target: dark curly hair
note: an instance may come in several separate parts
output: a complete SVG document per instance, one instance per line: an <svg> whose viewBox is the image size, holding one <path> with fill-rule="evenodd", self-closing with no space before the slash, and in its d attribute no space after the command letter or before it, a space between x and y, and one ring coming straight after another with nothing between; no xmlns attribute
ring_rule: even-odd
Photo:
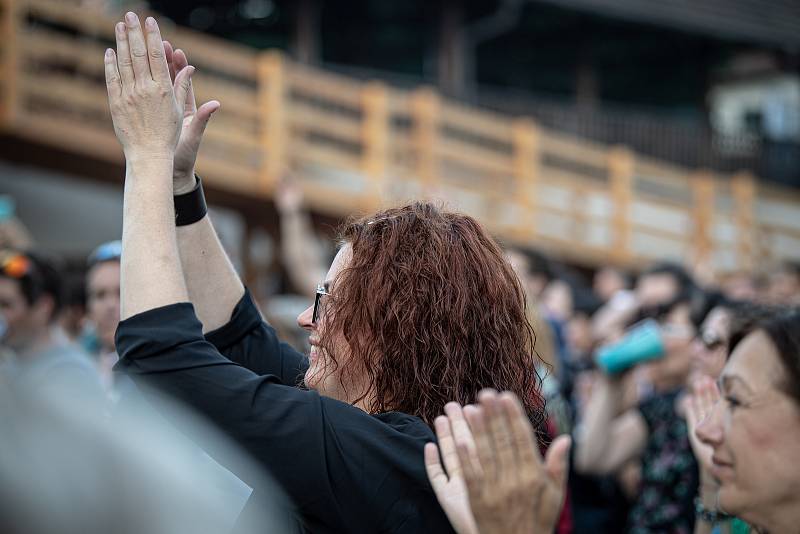
<svg viewBox="0 0 800 534"><path fill-rule="evenodd" d="M481 388L512 391L520 397L533 423L539 426L543 419L544 402L540 390L541 381L536 371L535 335L526 317L525 300L522 286L495 241L470 216L444 211L429 203L418 202L345 224L340 232L342 243L352 246L352 259L336 278L324 311L326 327L320 338L333 364L325 373L340 369L339 383L351 382L344 377L367 377L369 389L355 402L366 401L369 413L398 411L418 416L431 426L447 402L474 403ZM335 332L343 334L352 355L338 362L331 338Z"/></svg>

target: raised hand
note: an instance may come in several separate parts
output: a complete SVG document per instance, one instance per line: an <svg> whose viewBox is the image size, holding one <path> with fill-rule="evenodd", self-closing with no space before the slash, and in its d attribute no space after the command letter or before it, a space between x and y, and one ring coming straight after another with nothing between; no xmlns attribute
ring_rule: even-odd
<svg viewBox="0 0 800 534"><path fill-rule="evenodd" d="M467 406L463 410L453 402L446 406L447 417L438 417L435 424L440 449L433 444L426 444L425 459L427 473L439 501L458 534L503 534L552 532L558 519L565 493L567 462L570 440L566 435L556 438L542 462L532 427L517 397L511 393L498 394L493 391L483 391L479 397L480 406ZM438 460L440 450L444 466Z"/></svg>
<svg viewBox="0 0 800 534"><path fill-rule="evenodd" d="M554 440L542 462L533 429L518 398L511 392L498 393L488 390L479 395L480 408L464 412L473 434L480 470L473 462L469 462L470 453L464 445L458 447L473 514L480 534L499 534L552 532L556 525L564 500L568 466L569 436L561 436Z"/></svg>
<svg viewBox="0 0 800 534"><path fill-rule="evenodd" d="M716 384L712 379L703 375L692 382L692 393L685 398L684 408L690 442L696 459L700 468L701 484L707 489L712 489L718 486L711 473L713 451L712 447L701 442L696 435L696 429L699 424L711 411L714 405L720 399L720 394Z"/></svg>
<svg viewBox="0 0 800 534"><path fill-rule="evenodd" d="M212 100L197 107L192 84L190 80L184 108L181 132L175 154L173 174L174 192L178 194L191 190L195 184L194 176L196 159L205 129L213 113L220 109L220 103L216 100ZM188 60L184 51L180 49L174 50L172 46L167 40L163 44L171 79L176 81L176 77L188 64Z"/></svg>
<svg viewBox="0 0 800 534"><path fill-rule="evenodd" d="M432 443L426 444L424 451L425 463L427 474L439 502L451 523L458 534L477 534L478 530L470 508L469 498L457 449L457 442L465 445L474 451L474 444L470 430L463 414L462 407L453 401L445 406L446 416L438 416L434 422L439 447ZM440 450L444 465L440 460ZM475 456L472 461L478 461Z"/></svg>
<svg viewBox="0 0 800 534"><path fill-rule="evenodd" d="M130 11L125 17L125 23L119 22L115 28L117 51L108 48L105 55L105 74L110 108L116 135L122 145L127 161L142 159L172 159L179 139L184 108L194 67L186 66L176 75L175 89L171 80L160 33L156 20L148 16L143 29L138 17Z"/></svg>

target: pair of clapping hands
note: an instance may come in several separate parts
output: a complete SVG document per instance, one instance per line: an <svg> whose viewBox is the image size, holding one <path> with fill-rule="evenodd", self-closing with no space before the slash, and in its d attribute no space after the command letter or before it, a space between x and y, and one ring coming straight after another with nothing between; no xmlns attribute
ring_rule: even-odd
<svg viewBox="0 0 800 534"><path fill-rule="evenodd" d="M439 501L458 534L553 533L563 504L568 470L569 436L561 436L552 442L543 462L532 426L518 398L512 393L487 390L480 393L477 405L459 406L456 402L445 405L445 414L434 421L439 444L428 443L425 448L425 463L428 476Z"/></svg>
<svg viewBox="0 0 800 534"><path fill-rule="evenodd" d="M173 159L174 193L182 193L194 188L194 166L202 135L211 116L221 105L217 100L208 102L197 108L191 82L195 68L189 65L185 52L173 49L169 42L163 41L156 20L149 16L142 25L136 13L128 12L124 21L115 25L116 50L107 49L104 60L106 84L115 132L123 148L127 161L162 159Z"/></svg>

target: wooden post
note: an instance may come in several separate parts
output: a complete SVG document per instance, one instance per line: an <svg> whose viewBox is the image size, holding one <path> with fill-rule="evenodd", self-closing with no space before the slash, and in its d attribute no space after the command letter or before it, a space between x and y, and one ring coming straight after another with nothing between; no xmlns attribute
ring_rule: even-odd
<svg viewBox="0 0 800 534"><path fill-rule="evenodd" d="M286 71L284 58L280 52L271 50L261 54L258 60L257 96L259 119L259 137L262 148L262 159L259 172L257 188L260 193L267 195L271 194L287 167L288 138L285 119L288 100L286 96Z"/></svg>
<svg viewBox="0 0 800 534"><path fill-rule="evenodd" d="M420 88L411 95L411 111L413 119L413 143L416 155L416 172L422 184L424 193L428 196L435 190L439 177L436 153L436 146L439 136L439 124L440 100L436 92L429 88Z"/></svg>
<svg viewBox="0 0 800 534"><path fill-rule="evenodd" d="M374 81L366 84L361 93L361 100L363 116L362 129L362 170L368 181L368 187L365 193L365 207L369 209L377 208L380 204L383 190L383 183L388 163L389 114L388 109L388 91L384 83Z"/></svg>
<svg viewBox="0 0 800 534"><path fill-rule="evenodd" d="M515 231L520 239L532 240L536 234L536 202L538 202L537 192L540 164L540 154L539 145L540 133L538 128L534 122L527 118L516 120L512 126L514 170L516 197L524 212L519 226Z"/></svg>
<svg viewBox="0 0 800 534"><path fill-rule="evenodd" d="M737 232L737 263L740 268L746 271L753 271L756 266L756 258L760 256L760 251L756 250L756 242L757 227L755 215L756 191L756 180L750 172L741 172L732 177L731 186L734 208L734 222Z"/></svg>
<svg viewBox="0 0 800 534"><path fill-rule="evenodd" d="M18 0L0 0L0 6L2 6L2 19L0 19L0 35L4 42L2 54L0 61L0 74L2 81L2 98L0 98L0 129L7 128L14 122L19 111L18 104L18 78L19 74L18 55L19 43L18 34L20 21Z"/></svg>
<svg viewBox="0 0 800 534"><path fill-rule="evenodd" d="M692 190L693 204L692 214L693 228L693 236L691 247L694 263L700 266L712 266L711 259L713 249L712 234L715 208L714 195L714 179L711 173L704 170L690 176L690 185Z"/></svg>
<svg viewBox="0 0 800 534"><path fill-rule="evenodd" d="M628 148L621 146L611 148L608 157L608 168L610 188L614 209L612 218L613 238L613 248L611 252L612 259L618 264L624 264L629 263L632 256L630 248L630 242L632 233L631 216L631 209L633 201L633 183L635 163L634 155Z"/></svg>

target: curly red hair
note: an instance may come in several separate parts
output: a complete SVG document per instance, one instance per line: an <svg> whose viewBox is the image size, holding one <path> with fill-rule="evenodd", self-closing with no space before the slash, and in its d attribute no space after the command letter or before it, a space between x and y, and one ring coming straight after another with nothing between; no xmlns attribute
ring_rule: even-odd
<svg viewBox="0 0 800 534"><path fill-rule="evenodd" d="M370 389L357 401L367 400L370 413L398 411L418 416L431 426L449 400L463 404L473 403L482 388L512 391L518 395L534 423L541 423L544 402L540 392L541 381L536 371L535 335L527 319L523 288L497 243L470 216L444 211L429 203L418 202L345 224L341 231L342 242L352 247L352 261L339 273L324 309L326 327L321 340L332 360L333 369L340 369L340 383L353 376L366 377ZM352 356L337 362L332 340L333 332L342 333Z"/></svg>

